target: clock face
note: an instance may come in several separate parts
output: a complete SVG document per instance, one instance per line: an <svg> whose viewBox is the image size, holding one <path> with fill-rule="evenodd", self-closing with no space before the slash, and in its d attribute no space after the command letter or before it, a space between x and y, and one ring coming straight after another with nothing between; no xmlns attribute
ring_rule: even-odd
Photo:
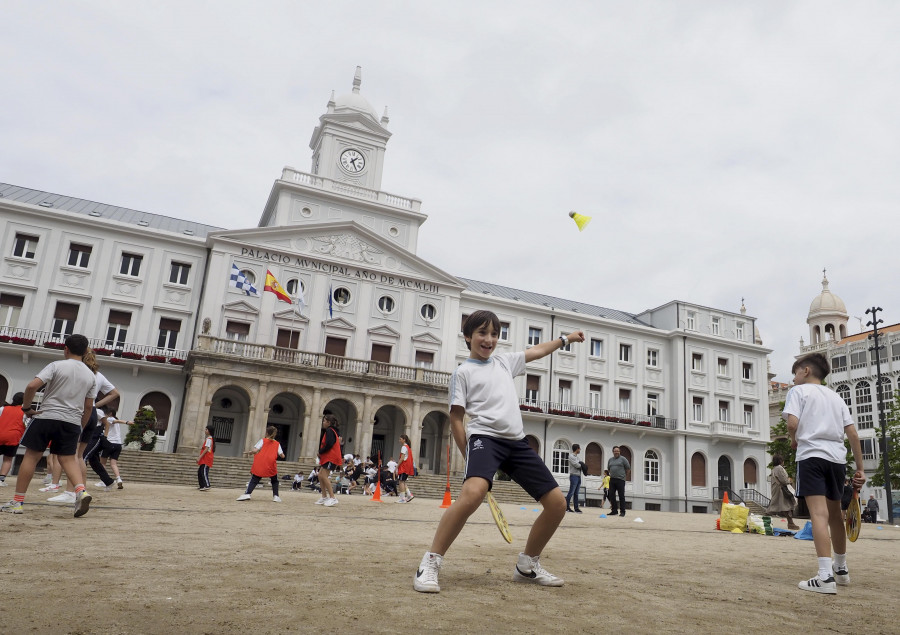
<svg viewBox="0 0 900 635"><path fill-rule="evenodd" d="M348 149L341 153L340 158L340 164L345 170L351 173L359 173L365 168L365 159L361 152L354 149Z"/></svg>

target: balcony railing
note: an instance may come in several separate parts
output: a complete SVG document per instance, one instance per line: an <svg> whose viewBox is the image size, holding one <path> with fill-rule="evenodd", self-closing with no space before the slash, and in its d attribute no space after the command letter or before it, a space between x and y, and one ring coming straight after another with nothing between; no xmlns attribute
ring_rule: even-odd
<svg viewBox="0 0 900 635"><path fill-rule="evenodd" d="M576 419L587 420L670 430L675 430L677 426L677 419L656 415L648 415L635 413L598 409L577 405L524 399L520 399L520 409L525 412L541 413L550 415L570 417Z"/></svg>
<svg viewBox="0 0 900 635"><path fill-rule="evenodd" d="M242 358L262 361L269 360L297 366L328 369L346 373L423 383L443 387L448 386L451 374L423 368L398 365L370 360L362 360L333 355L236 340L215 338L207 335L200 335L198 342L198 350L219 354L237 356Z"/></svg>
<svg viewBox="0 0 900 635"><path fill-rule="evenodd" d="M188 351L175 349L169 349L131 343L109 344L104 338L88 338L89 346L93 348L98 357L109 356L137 361L142 360L160 363L167 363L175 365L183 365L188 356ZM57 335L49 332L27 329L0 327L0 346L4 344L61 350L64 346L66 335Z"/></svg>
<svg viewBox="0 0 900 635"><path fill-rule="evenodd" d="M391 194L378 190L374 190L299 171L286 167L283 171L282 180L289 181L313 188L323 190L336 192L345 195L367 200L375 201L382 204L418 213L421 207L421 201L417 199L412 199Z"/></svg>

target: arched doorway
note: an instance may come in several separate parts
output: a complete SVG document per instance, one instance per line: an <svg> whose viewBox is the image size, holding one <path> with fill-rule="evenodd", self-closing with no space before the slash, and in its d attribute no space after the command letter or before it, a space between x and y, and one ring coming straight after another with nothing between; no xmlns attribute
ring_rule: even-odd
<svg viewBox="0 0 900 635"><path fill-rule="evenodd" d="M156 391L148 393L142 397L139 403L139 410L149 405L155 411L156 422L155 430L158 436L165 436L168 428L169 419L171 411L171 400L168 396L161 392ZM119 413L119 418L123 419L128 418Z"/></svg>
<svg viewBox="0 0 900 635"><path fill-rule="evenodd" d="M244 390L236 386L226 386L217 390L212 398L208 423L213 426L217 455L233 457L240 457L244 451L245 439L247 432L250 398ZM198 446L203 439L198 439Z"/></svg>
<svg viewBox="0 0 900 635"><path fill-rule="evenodd" d="M445 423L449 421L448 415L442 411L431 411L423 418L421 440L418 455L414 455L418 466L422 472L440 474L446 470L446 446L444 437Z"/></svg>
<svg viewBox="0 0 900 635"><path fill-rule="evenodd" d="M333 399L327 403L323 409L323 414L331 414L337 417L342 443L342 453L362 453L355 449L359 440L356 433L356 426L358 418L357 411L354 405L350 402L344 399Z"/></svg>
<svg viewBox="0 0 900 635"><path fill-rule="evenodd" d="M691 458L691 485L694 487L706 487L707 483L706 464L706 458L701 452L695 452Z"/></svg>
<svg viewBox="0 0 900 635"><path fill-rule="evenodd" d="M743 470L744 472L744 487L748 489L758 489L758 469L756 461L751 458L747 458L744 462Z"/></svg>
<svg viewBox="0 0 900 635"><path fill-rule="evenodd" d="M597 443L591 442L586 447L584 456L589 475L596 476L602 476L604 468L603 465L603 454L602 447Z"/></svg>
<svg viewBox="0 0 900 635"><path fill-rule="evenodd" d="M369 454L377 461L380 452L382 459L382 463L386 463L392 457L396 460L399 456L399 436L404 433L406 425L406 416L402 410L396 406L386 405L377 410L374 417L373 436Z"/></svg>
<svg viewBox="0 0 900 635"><path fill-rule="evenodd" d="M9 384L7 379L2 375L0 375L0 404L7 402L7 394L9 390Z"/></svg>
<svg viewBox="0 0 900 635"><path fill-rule="evenodd" d="M619 446L620 450L620 455L628 460L629 465L634 466L632 450L627 446L621 445L623 446ZM626 481L632 481L632 470L626 470Z"/></svg>
<svg viewBox="0 0 900 635"><path fill-rule="evenodd" d="M281 445L287 459L291 460L299 456L302 447L303 425L306 408L305 404L299 396L291 393L278 393L269 404L267 425L275 426L278 431L276 439Z"/></svg>
<svg viewBox="0 0 900 635"><path fill-rule="evenodd" d="M725 455L721 455L718 460L718 479L719 495L721 496L722 491L732 489L732 465L730 459Z"/></svg>

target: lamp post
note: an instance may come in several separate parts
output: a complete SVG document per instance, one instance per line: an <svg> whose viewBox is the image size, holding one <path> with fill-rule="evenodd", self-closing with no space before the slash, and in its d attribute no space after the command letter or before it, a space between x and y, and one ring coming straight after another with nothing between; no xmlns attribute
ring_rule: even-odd
<svg viewBox="0 0 900 635"><path fill-rule="evenodd" d="M882 311L882 307L873 307L866 310L866 314L871 314L872 318L866 325L872 327L872 334L867 337L872 340L873 345L867 349L873 352L876 364L876 393L879 418L882 434L881 451L883 466L888 521L891 526L894 522L893 516L890 465L890 440L887 433L887 427L883 401L883 390L880 359L880 351L886 347L879 343L878 325L884 321L877 318L877 312Z"/></svg>

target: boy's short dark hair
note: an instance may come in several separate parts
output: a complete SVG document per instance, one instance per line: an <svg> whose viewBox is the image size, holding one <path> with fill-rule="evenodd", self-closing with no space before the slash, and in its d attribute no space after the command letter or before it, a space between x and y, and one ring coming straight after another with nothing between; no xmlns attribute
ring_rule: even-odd
<svg viewBox="0 0 900 635"><path fill-rule="evenodd" d="M500 329L500 321L496 314L490 311L484 310L478 310L470 314L463 326L463 334L465 338L470 338L476 329L484 325L489 323L499 335ZM467 349L471 350L470 342L466 340Z"/></svg>
<svg viewBox="0 0 900 635"><path fill-rule="evenodd" d="M812 353L797 360L792 366L791 373L795 373L800 367L810 368L815 376L819 379L825 379L830 372L830 365L826 357L820 353Z"/></svg>
<svg viewBox="0 0 900 635"><path fill-rule="evenodd" d="M86 337L80 334L74 334L67 337L64 343L66 348L68 348L70 353L76 356L83 356L88 348L88 341Z"/></svg>
<svg viewBox="0 0 900 635"><path fill-rule="evenodd" d="M580 450L580 445L576 443L577 444L574 444L572 449L573 453Z"/></svg>

